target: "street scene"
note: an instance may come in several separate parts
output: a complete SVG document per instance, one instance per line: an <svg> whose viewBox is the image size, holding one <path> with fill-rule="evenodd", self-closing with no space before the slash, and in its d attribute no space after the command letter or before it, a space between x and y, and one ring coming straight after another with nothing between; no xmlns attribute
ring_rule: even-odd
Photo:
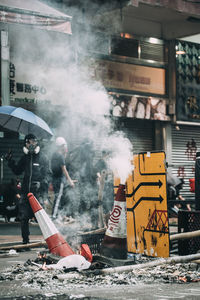
<svg viewBox="0 0 200 300"><path fill-rule="evenodd" d="M130 0L0 0L0 45L1 49L0 70L0 259L0 299L111 299L200 299L200 86L200 1L182 0Z"/></svg>

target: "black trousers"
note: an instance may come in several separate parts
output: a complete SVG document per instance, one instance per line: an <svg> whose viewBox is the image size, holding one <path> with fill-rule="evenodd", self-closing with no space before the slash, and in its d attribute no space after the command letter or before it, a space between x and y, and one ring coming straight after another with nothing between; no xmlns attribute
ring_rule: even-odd
<svg viewBox="0 0 200 300"><path fill-rule="evenodd" d="M21 232L23 243L28 243L29 241L29 237L30 233L29 228L29 219L32 219L34 216L34 214L30 205L29 201L26 194L22 194L19 203L19 217L21 224ZM37 194L36 196L34 192L34 195L37 199Z"/></svg>

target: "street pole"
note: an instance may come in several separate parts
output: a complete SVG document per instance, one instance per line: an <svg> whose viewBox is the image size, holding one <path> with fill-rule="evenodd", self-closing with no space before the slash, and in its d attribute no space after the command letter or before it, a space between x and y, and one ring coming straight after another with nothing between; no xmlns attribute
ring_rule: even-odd
<svg viewBox="0 0 200 300"><path fill-rule="evenodd" d="M196 210L200 210L200 152L197 152L196 154L195 171L195 208Z"/></svg>

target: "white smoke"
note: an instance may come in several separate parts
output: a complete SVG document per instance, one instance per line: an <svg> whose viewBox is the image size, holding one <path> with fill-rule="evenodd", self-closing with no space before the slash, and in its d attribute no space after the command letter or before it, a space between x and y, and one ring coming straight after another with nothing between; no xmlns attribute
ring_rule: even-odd
<svg viewBox="0 0 200 300"><path fill-rule="evenodd" d="M74 149L80 148L85 140L89 141L93 147L94 153L93 164L97 158L95 155L103 150L108 150L111 154L108 164L114 175L120 178L120 182L124 184L133 167L131 162L133 158L132 145L123 132L113 130L113 123L110 117L111 101L110 97L101 83L92 79L90 69L85 58L84 66L76 60L76 45L77 39L73 45L73 32L69 43L68 37L63 34L56 34L43 31L22 29L22 30L14 32L13 36L15 48L15 55L21 63L21 69L24 63L30 67L27 71L27 76L32 76L30 80L45 87L47 91L46 98L50 100L54 108L61 105L62 109L61 112L55 116L55 120L51 120L50 126L54 127L56 136L64 135L69 145L69 150L73 152ZM78 38L82 51L85 47L87 54L88 42L81 34ZM85 161L79 161L74 177L81 172ZM90 33L90 44L95 42L97 37L92 38ZM51 107L47 106L43 112L48 113ZM74 155L73 163L76 163L76 155ZM74 206L79 204L76 198ZM40 104L37 111L41 112ZM84 188L87 189L87 183Z"/></svg>
<svg viewBox="0 0 200 300"><path fill-rule="evenodd" d="M133 159L132 149L132 145L128 139L120 132L116 132L116 133L112 135L109 139L110 139L112 155L109 159L108 163L111 170L112 170L116 177L120 178L120 183L124 185L128 177L131 173L133 169L132 161Z"/></svg>

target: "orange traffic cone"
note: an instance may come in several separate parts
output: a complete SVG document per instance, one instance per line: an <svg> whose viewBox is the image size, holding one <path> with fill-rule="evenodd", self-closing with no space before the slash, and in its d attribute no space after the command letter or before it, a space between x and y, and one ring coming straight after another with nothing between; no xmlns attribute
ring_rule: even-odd
<svg viewBox="0 0 200 300"><path fill-rule="evenodd" d="M109 219L108 223L108 227L105 234L100 250L100 254L105 256L108 257L118 259L127 259L127 232L126 225L127 227L126 212L126 202L125 189L125 185L120 184L118 188L118 189L114 203L114 206Z"/></svg>
<svg viewBox="0 0 200 300"><path fill-rule="evenodd" d="M92 262L93 258L91 251L88 245L86 244L82 244L81 247L80 251L80 255L84 256L90 263Z"/></svg>
<svg viewBox="0 0 200 300"><path fill-rule="evenodd" d="M57 255L64 257L68 256L69 255L75 254L74 252L64 239L60 233L58 231L54 224L49 217L38 201L32 193L27 194L31 206L39 225L50 252Z"/></svg>

